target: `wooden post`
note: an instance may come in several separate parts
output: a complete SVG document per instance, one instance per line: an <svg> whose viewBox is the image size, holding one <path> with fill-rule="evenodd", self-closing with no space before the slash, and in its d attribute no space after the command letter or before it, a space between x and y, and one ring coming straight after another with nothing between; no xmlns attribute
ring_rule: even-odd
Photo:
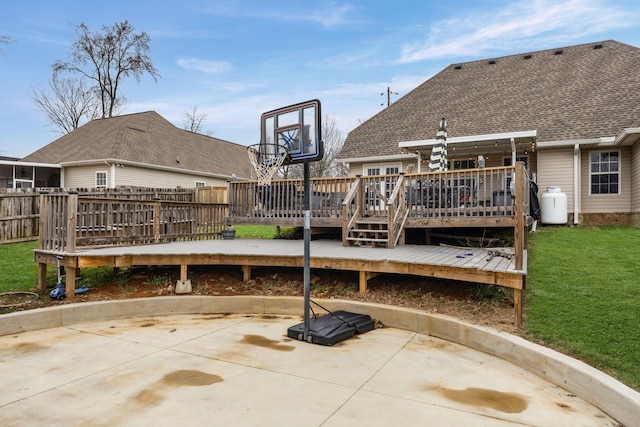
<svg viewBox="0 0 640 427"><path fill-rule="evenodd" d="M48 233L48 225L45 219L47 215L49 208L46 202L45 195L41 193L40 198L40 203L39 226L39 249L43 250L45 243L45 233Z"/></svg>
<svg viewBox="0 0 640 427"><path fill-rule="evenodd" d="M65 279L65 291L68 299L74 299L75 295L75 284L77 269L76 267L66 266L65 269L66 274Z"/></svg>
<svg viewBox="0 0 640 427"><path fill-rule="evenodd" d="M514 289L514 325L519 329L522 325L522 289Z"/></svg>
<svg viewBox="0 0 640 427"><path fill-rule="evenodd" d="M67 200L67 225L66 248L66 252L70 253L74 253L76 248L76 236L77 220L78 198L78 194L69 194ZM71 285L75 287L75 283Z"/></svg>
<svg viewBox="0 0 640 427"><path fill-rule="evenodd" d="M160 202L155 202L153 206L153 225L154 239L154 243L159 243L160 239Z"/></svg>
<svg viewBox="0 0 640 427"><path fill-rule="evenodd" d="M44 294L46 290L47 263L38 263L38 289L41 294Z"/></svg>
<svg viewBox="0 0 640 427"><path fill-rule="evenodd" d="M515 188L514 211L515 218L514 233L514 244L515 268L519 270L523 269L524 245L524 236L526 225L523 203L525 199L524 172L524 164L521 162L516 162L514 178L515 182Z"/></svg>
<svg viewBox="0 0 640 427"><path fill-rule="evenodd" d="M367 289L367 272L363 270L360 270L359 275L359 293L361 294L365 294Z"/></svg>
<svg viewBox="0 0 640 427"><path fill-rule="evenodd" d="M180 281L184 283L187 281L187 265L185 264L181 264L180 269Z"/></svg>
<svg viewBox="0 0 640 427"><path fill-rule="evenodd" d="M251 279L251 271L252 267L249 265L244 265L242 266L243 276L243 280L245 283L250 281Z"/></svg>

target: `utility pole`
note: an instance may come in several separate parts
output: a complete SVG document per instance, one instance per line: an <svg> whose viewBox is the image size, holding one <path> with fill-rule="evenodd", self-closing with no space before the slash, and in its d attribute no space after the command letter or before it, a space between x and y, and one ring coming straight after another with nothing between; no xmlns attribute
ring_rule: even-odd
<svg viewBox="0 0 640 427"><path fill-rule="evenodd" d="M389 107L391 103L391 95L398 95L398 93L396 92L392 92L389 86L388 85L386 93L387 97L387 107ZM379 95L384 96L385 94L384 92ZM379 105L384 106L384 102Z"/></svg>

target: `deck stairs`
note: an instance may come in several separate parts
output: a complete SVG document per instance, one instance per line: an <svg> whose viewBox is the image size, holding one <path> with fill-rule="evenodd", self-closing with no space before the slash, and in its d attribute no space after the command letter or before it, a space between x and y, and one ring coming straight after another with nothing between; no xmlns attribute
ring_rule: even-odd
<svg viewBox="0 0 640 427"><path fill-rule="evenodd" d="M389 239L388 220L383 217L379 218L363 218L356 221L353 228L349 229L347 237L345 239L347 246L352 246L376 248L387 248L389 244Z"/></svg>

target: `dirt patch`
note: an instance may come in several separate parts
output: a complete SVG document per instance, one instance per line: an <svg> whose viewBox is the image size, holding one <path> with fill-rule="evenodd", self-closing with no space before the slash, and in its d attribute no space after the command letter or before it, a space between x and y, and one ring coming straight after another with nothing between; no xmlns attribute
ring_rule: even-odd
<svg viewBox="0 0 640 427"><path fill-rule="evenodd" d="M362 295L358 292L358 273L332 270L313 270L311 278L311 299L341 299L385 304L420 309L428 312L449 315L474 324L489 326L499 330L513 333L517 331L514 325L513 292L509 289L486 285L412 276L383 274L369 281L366 294ZM300 296L304 294L303 273L301 268L253 268L251 280L245 284L240 266L199 266L189 268L188 276L192 283L193 295L227 296L236 295ZM180 276L179 267L135 267L120 273L117 280L97 286L87 283L90 288L89 292L75 296L74 300L55 301L48 298L48 293L28 305L0 311L1 313L63 304L173 295L176 282ZM323 313L323 309L312 307L319 314ZM78 287L86 283L80 281Z"/></svg>

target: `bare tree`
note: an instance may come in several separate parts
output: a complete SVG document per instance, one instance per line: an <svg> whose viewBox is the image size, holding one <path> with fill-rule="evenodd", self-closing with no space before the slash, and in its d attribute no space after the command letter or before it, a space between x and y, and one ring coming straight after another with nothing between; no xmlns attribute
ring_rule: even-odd
<svg viewBox="0 0 640 427"><path fill-rule="evenodd" d="M49 83L50 91L42 89L37 90L33 89L32 100L40 109L43 114L58 133L63 134L69 133L88 121L100 117L100 104L95 92L95 88L89 88L81 80L65 79L54 74Z"/></svg>
<svg viewBox="0 0 640 427"><path fill-rule="evenodd" d="M344 140L333 116L325 115L322 125L322 135L324 150L323 158L310 164L310 177L337 176L342 176L347 174L346 167L342 164L338 164L335 160L343 146ZM286 166L280 173L285 178L299 178L303 177L303 164Z"/></svg>
<svg viewBox="0 0 640 427"><path fill-rule="evenodd" d="M211 133L204 130L202 127L203 122L207 119L208 116L205 112L201 113L197 111L197 105L194 105L192 109L187 111L183 115L183 129L191 132L198 133L203 133L208 135Z"/></svg>
<svg viewBox="0 0 640 427"><path fill-rule="evenodd" d="M119 93L120 85L125 78L132 77L139 83L142 77L146 73L153 77L156 82L159 74L153 66L150 56L150 38L146 32L135 34L133 25L126 21L110 26L102 26L102 32L92 33L87 25L83 23L75 27L78 38L73 44L71 53L72 61L66 62L56 61L53 65L54 75L63 72L75 73L95 83L101 106L101 117L111 117L118 107L124 104L125 98Z"/></svg>
<svg viewBox="0 0 640 427"><path fill-rule="evenodd" d="M0 35L0 55L3 55L4 51L3 45L7 45L11 42L11 38L9 36L5 35Z"/></svg>

